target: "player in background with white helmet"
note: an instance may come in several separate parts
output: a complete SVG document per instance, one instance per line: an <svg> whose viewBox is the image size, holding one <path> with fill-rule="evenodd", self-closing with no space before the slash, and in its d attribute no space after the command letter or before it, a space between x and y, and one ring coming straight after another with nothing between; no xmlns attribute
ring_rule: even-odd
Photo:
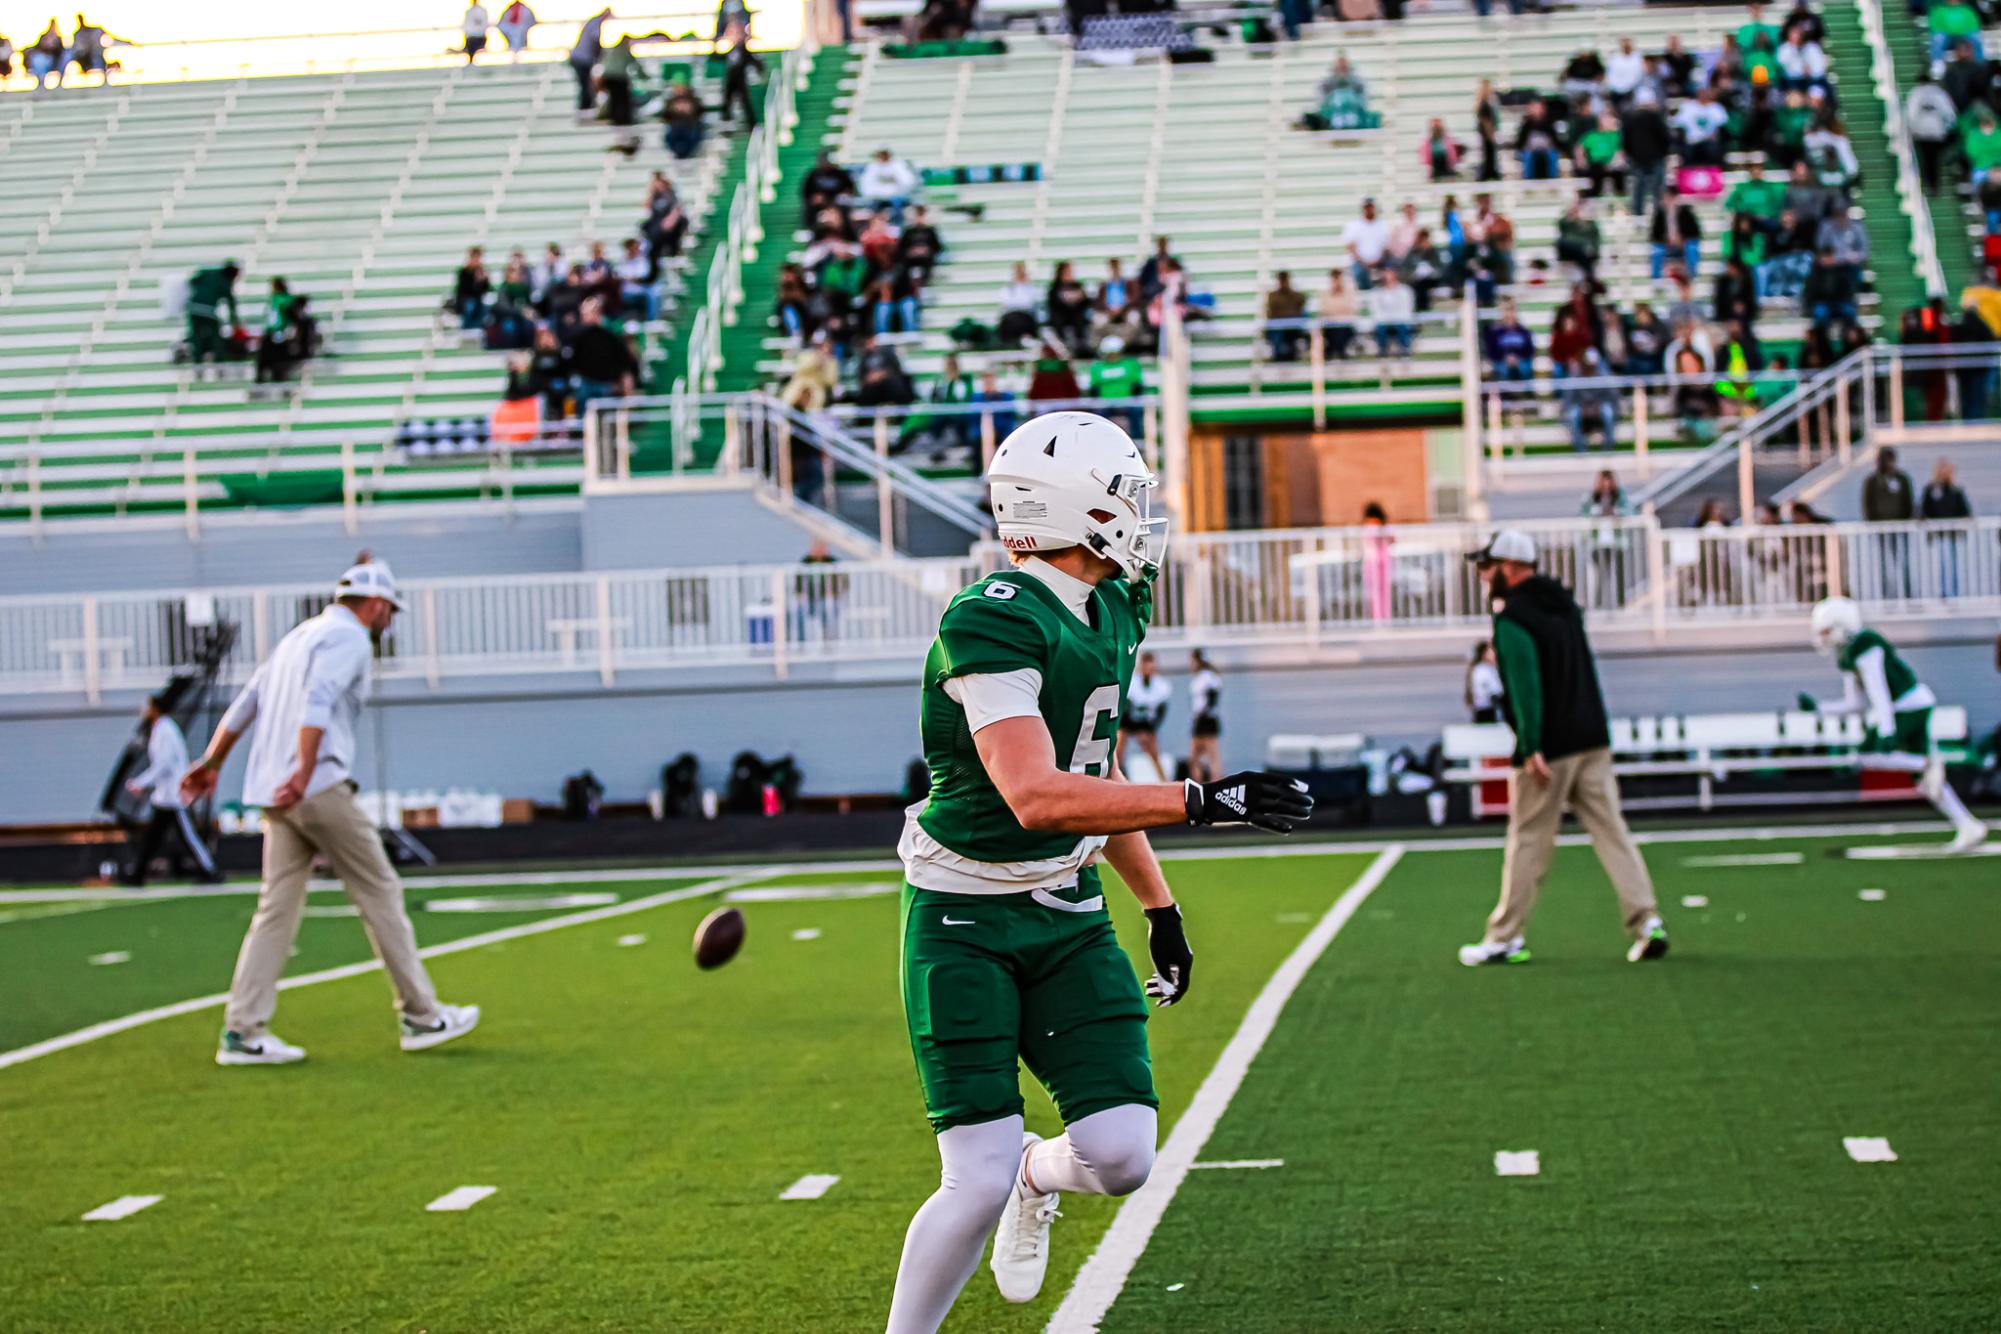
<svg viewBox="0 0 2001 1334"><path fill-rule="evenodd" d="M1040 1292L1059 1192L1125 1195L1145 1182L1155 1153L1157 1104L1146 1035L1147 996L1163 1007L1187 996L1192 958L1176 903L1143 831L1164 825L1241 822L1284 833L1309 816L1312 802L1300 785L1278 775L1246 771L1208 783L1125 783L1113 763L1118 727L1153 604L1151 584L1165 550L1165 522L1149 512L1155 478L1127 433L1101 416L1061 411L1021 425L997 450L987 476L997 529L1014 565L963 589L947 607L924 667L919 722L933 785L927 801L910 809L899 849L907 873L902 903L902 989L913 1052L942 1163L941 1183L909 1225L887 1326L892 1334L931 1334L945 1318L993 1235L992 1272L1005 1299L1024 1303ZM1155 975L1142 989L1112 930L1095 864L1107 861L1144 908ZM1025 1135L1018 1066L1023 1063L1050 1092L1067 1130L1054 1140Z"/></svg>
<svg viewBox="0 0 2001 1334"><path fill-rule="evenodd" d="M1930 722L1936 699L1881 633L1864 626L1858 604L1843 596L1821 600L1812 610L1810 624L1816 650L1835 659L1844 679L1844 697L1839 703L1823 704L1804 692L1799 699L1801 707L1830 715L1861 715L1865 729L1861 767L1917 773L1922 794L1954 827L1956 835L1945 851L1959 854L1980 845L1989 833L1985 825L1971 814L1947 780L1943 760L1931 747Z"/></svg>

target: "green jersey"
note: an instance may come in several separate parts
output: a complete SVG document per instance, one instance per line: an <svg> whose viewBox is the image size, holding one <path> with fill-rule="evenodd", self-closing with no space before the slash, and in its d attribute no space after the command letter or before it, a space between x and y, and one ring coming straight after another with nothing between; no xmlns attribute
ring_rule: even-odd
<svg viewBox="0 0 2001 1334"><path fill-rule="evenodd" d="M1883 684L1887 687L1890 705L1894 709L1928 706L1933 702L1928 696L1919 704L1905 703L1920 686L1917 677L1891 644L1877 631L1865 627L1842 648L1837 658L1840 671L1865 682L1862 660L1875 650L1882 651Z"/></svg>
<svg viewBox="0 0 2001 1334"><path fill-rule="evenodd" d="M1011 893L1070 884L1096 858L1104 837L1029 831L1018 822L979 760L965 710L946 688L957 677L1033 671L1039 679L1037 704L1059 760L1075 773L1109 774L1124 698L1151 613L1151 587L1113 579L1099 582L1089 594L1087 625L1037 575L1010 568L963 589L947 607L924 666L919 727L932 786L929 798L907 824L901 848L911 884L921 888L967 893Z"/></svg>

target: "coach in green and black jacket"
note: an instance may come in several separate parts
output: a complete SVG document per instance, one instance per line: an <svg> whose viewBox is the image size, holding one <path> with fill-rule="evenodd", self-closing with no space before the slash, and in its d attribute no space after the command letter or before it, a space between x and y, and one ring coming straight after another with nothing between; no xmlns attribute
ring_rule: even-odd
<svg viewBox="0 0 2001 1334"><path fill-rule="evenodd" d="M1505 690L1503 711L1515 734L1513 786L1501 896L1481 943L1460 950L1463 964L1519 962L1528 958L1524 932L1550 861L1564 808L1568 805L1586 831L1619 896L1625 926L1633 939L1628 957L1636 961L1664 956L1667 944L1649 874L1624 822L1610 750L1607 716L1581 610L1568 589L1539 570L1535 541L1520 531L1504 530L1471 558L1490 579L1495 609L1493 643Z"/></svg>

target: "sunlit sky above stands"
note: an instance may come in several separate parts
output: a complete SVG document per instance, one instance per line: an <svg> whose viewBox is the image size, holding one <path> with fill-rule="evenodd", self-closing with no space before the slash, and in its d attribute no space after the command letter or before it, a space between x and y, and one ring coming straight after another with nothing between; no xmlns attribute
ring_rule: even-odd
<svg viewBox="0 0 2001 1334"><path fill-rule="evenodd" d="M125 68L113 75L114 83L434 66L460 63L445 50L459 45L464 4L444 0L354 0L309 4L291 0L200 0L166 5L156 0L105 0L82 7L89 21L136 45L112 48L108 54ZM608 43L627 33L698 34L704 48L714 29L715 4L682 0L646 0L621 9L616 3L605 31ZM529 1L541 21L531 34L528 60L565 57L581 21L600 7L581 0ZM32 45L54 13L66 38L74 29L77 4L69 0L52 10L48 0L31 5L0 1L0 31L20 49ZM760 48L791 47L800 40L803 6L800 0L773 0L753 6L753 38ZM482 60L508 58L497 29ZM18 55L15 76L4 85L10 95L26 88ZM497 20L508 0L484 0L491 20ZM644 56L682 49L663 43L642 48ZM77 82L94 88L98 77L76 78Z"/></svg>

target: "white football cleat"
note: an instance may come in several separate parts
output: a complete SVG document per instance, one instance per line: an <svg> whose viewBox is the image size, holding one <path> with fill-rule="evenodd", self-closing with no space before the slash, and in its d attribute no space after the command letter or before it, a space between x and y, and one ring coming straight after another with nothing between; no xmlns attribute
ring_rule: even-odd
<svg viewBox="0 0 2001 1334"><path fill-rule="evenodd" d="M439 1018L433 1024L417 1024L406 1018L402 1020L401 1049L407 1052L426 1050L467 1034L478 1025L481 1013L478 1005L463 1006L440 1004L438 1008Z"/></svg>
<svg viewBox="0 0 2001 1334"><path fill-rule="evenodd" d="M1465 966L1472 967L1527 963L1531 956L1526 947L1524 938L1519 936L1508 942L1492 942L1484 941L1459 947L1458 955L1459 962Z"/></svg>
<svg viewBox="0 0 2001 1334"><path fill-rule="evenodd" d="M1971 851L1985 842L1989 834L1989 829L1984 823L1975 821L1959 827L1953 840L1945 850L1948 855L1965 853Z"/></svg>
<svg viewBox="0 0 2001 1334"><path fill-rule="evenodd" d="M221 1036L215 1058L217 1064L221 1066L277 1065L295 1063L305 1059L307 1051L268 1033L253 1039L246 1039L232 1031L225 1031Z"/></svg>
<svg viewBox="0 0 2001 1334"><path fill-rule="evenodd" d="M1657 916L1651 916L1643 926L1642 933L1630 946L1627 956L1628 962L1638 962L1658 960L1666 956L1669 946L1668 938L1662 920Z"/></svg>
<svg viewBox="0 0 2001 1334"><path fill-rule="evenodd" d="M1025 1303L1037 1297L1043 1284L1048 1261L1048 1240L1051 1223L1058 1215L1058 1193L1026 1194L1018 1170L1014 1187L996 1230L990 1266L1002 1297L1011 1303ZM1023 1154L1043 1137L1030 1132L1023 1132Z"/></svg>

